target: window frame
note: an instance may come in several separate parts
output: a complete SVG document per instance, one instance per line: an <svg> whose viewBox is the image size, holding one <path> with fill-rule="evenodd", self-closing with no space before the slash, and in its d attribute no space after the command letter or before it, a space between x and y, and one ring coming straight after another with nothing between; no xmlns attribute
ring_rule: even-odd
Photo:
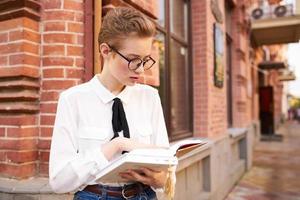
<svg viewBox="0 0 300 200"><path fill-rule="evenodd" d="M191 4L189 0L184 0L187 4L187 41L179 37L174 33L171 32L171 23L170 0L165 0L165 13L164 17L165 22L163 28L160 24L156 23L157 30L163 34L165 39L165 71L163 83L165 87L164 93L165 95L164 99L162 99L165 118L167 128L169 136L170 141L173 141L193 136L193 85L192 50L191 48L192 44L191 21ZM188 110L189 108L188 114L189 119L188 129L190 130L185 131L171 132L171 105L172 101L171 96L171 82L170 49L172 39L179 44L187 49L188 56L187 57L187 79L188 91L190 98L188 101Z"/></svg>

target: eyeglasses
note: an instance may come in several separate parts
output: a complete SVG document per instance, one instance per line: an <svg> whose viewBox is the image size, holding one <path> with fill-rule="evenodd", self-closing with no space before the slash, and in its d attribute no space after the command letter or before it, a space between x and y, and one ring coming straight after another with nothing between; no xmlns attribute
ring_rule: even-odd
<svg viewBox="0 0 300 200"><path fill-rule="evenodd" d="M144 69L145 70L149 70L156 62L153 58L149 56L147 57L143 60L139 58L129 59L126 57L113 47L109 45L108 45L110 48L123 58L128 62L128 69L134 71L135 71L140 67L142 66Z"/></svg>

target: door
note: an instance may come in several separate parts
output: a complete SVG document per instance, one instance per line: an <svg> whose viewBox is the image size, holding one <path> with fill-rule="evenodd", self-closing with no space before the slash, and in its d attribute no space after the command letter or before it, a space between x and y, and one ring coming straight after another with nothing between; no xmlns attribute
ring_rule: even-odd
<svg viewBox="0 0 300 200"><path fill-rule="evenodd" d="M265 135L269 135L274 134L274 106L273 89L271 86L268 86L264 87L260 87L259 90L259 106L261 126L261 133Z"/></svg>

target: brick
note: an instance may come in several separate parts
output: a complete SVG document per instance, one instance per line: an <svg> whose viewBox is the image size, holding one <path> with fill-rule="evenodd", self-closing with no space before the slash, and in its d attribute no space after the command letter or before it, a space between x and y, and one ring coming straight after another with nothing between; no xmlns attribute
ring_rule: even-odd
<svg viewBox="0 0 300 200"><path fill-rule="evenodd" d="M59 97L59 92L55 91L43 91L41 94L41 101L45 102L46 101L57 101Z"/></svg>
<svg viewBox="0 0 300 200"><path fill-rule="evenodd" d="M23 20L23 26L27 28L33 30L31 31L39 32L39 28L40 26L39 22L36 21L26 17L24 17Z"/></svg>
<svg viewBox="0 0 300 200"><path fill-rule="evenodd" d="M43 55L46 56L55 56L59 55L57 56L65 55L65 46L63 45L44 45L43 48Z"/></svg>
<svg viewBox="0 0 300 200"><path fill-rule="evenodd" d="M40 151L39 154L40 154L39 161L42 162L49 162L49 151Z"/></svg>
<svg viewBox="0 0 300 200"><path fill-rule="evenodd" d="M66 27L65 22L57 21L55 22L45 22L44 25L44 32L53 31L65 31Z"/></svg>
<svg viewBox="0 0 300 200"><path fill-rule="evenodd" d="M15 150L31 150L36 149L37 145L37 139L24 139L20 140L16 139L1 139L0 142L0 149Z"/></svg>
<svg viewBox="0 0 300 200"><path fill-rule="evenodd" d="M70 56L83 56L83 47L72 46L68 46L67 49L67 55Z"/></svg>
<svg viewBox="0 0 300 200"><path fill-rule="evenodd" d="M62 68L50 68L48 69L43 69L43 78L63 78L64 76L64 69Z"/></svg>
<svg viewBox="0 0 300 200"><path fill-rule="evenodd" d="M83 23L75 23L69 22L68 25L68 32L82 33L84 32L84 28Z"/></svg>
<svg viewBox="0 0 300 200"><path fill-rule="evenodd" d="M63 90L75 85L76 85L76 82L73 80L44 80L42 84L42 88L45 90L52 90L50 89L55 90L55 89L58 90Z"/></svg>
<svg viewBox="0 0 300 200"><path fill-rule="evenodd" d="M38 160L38 153L35 149L35 151L9 151L5 154L7 154L7 159L9 162L16 163L21 163L30 162Z"/></svg>
<svg viewBox="0 0 300 200"><path fill-rule="evenodd" d="M78 2L70 0L64 0L64 8L67 9L78 11L82 11L83 9L83 4L82 2Z"/></svg>
<svg viewBox="0 0 300 200"><path fill-rule="evenodd" d="M47 150L49 150L51 145L51 140L49 139L39 139L38 148L42 150L42 149Z"/></svg>
<svg viewBox="0 0 300 200"><path fill-rule="evenodd" d="M76 13L75 16L75 21L78 22L84 22L84 17L83 13Z"/></svg>
<svg viewBox="0 0 300 200"><path fill-rule="evenodd" d="M40 136L43 137L52 137L53 131L53 127L41 127L40 130Z"/></svg>
<svg viewBox="0 0 300 200"><path fill-rule="evenodd" d="M77 43L76 44L80 45L84 45L84 37L85 36L77 35Z"/></svg>
<svg viewBox="0 0 300 200"><path fill-rule="evenodd" d="M84 68L84 58L76 58L75 65L76 67L80 68Z"/></svg>
<svg viewBox="0 0 300 200"><path fill-rule="evenodd" d="M59 11L55 10L56 11L46 11L44 12L45 16L45 21L50 20L56 20L67 21L65 20L70 21L74 21L75 17L75 13L73 11L69 11L63 10Z"/></svg>
<svg viewBox="0 0 300 200"><path fill-rule="evenodd" d="M9 41L26 40L31 41L36 43L40 43L41 39L40 34L26 29L20 29L22 30L11 31L9 34Z"/></svg>
<svg viewBox="0 0 300 200"><path fill-rule="evenodd" d="M40 112L43 113L56 113L57 105L57 103L40 103Z"/></svg>
<svg viewBox="0 0 300 200"><path fill-rule="evenodd" d="M24 38L23 34L23 30L13 30L15 31L10 31L9 34L9 41L23 40Z"/></svg>
<svg viewBox="0 0 300 200"><path fill-rule="evenodd" d="M45 43L62 43L73 44L75 43L75 39L76 39L75 35L71 34L61 33L51 33L47 34L44 34L43 37Z"/></svg>
<svg viewBox="0 0 300 200"><path fill-rule="evenodd" d="M0 162L6 161L6 152L2 151L0 151Z"/></svg>
<svg viewBox="0 0 300 200"><path fill-rule="evenodd" d="M34 54L39 55L39 46L38 44L34 44L25 42L23 44L23 51L26 52Z"/></svg>
<svg viewBox="0 0 300 200"><path fill-rule="evenodd" d="M39 175L48 177L49 171L49 164L47 163L40 163L39 166Z"/></svg>
<svg viewBox="0 0 300 200"><path fill-rule="evenodd" d="M4 126L7 125L11 126L32 125L36 125L37 123L37 116L35 115L21 115L13 116L7 115L5 116L0 116L0 124Z"/></svg>
<svg viewBox="0 0 300 200"><path fill-rule="evenodd" d="M74 61L73 58L61 57L46 57L42 59L43 63L43 66L73 66Z"/></svg>
<svg viewBox="0 0 300 200"><path fill-rule="evenodd" d="M39 68L37 67L35 68L31 67L27 67L17 66L15 67L0 67L0 71L1 77L10 77L19 75L23 75L31 77L38 78L39 76Z"/></svg>
<svg viewBox="0 0 300 200"><path fill-rule="evenodd" d="M13 138L30 137L35 137L39 135L39 131L38 127L8 127L7 130L7 137Z"/></svg>
<svg viewBox="0 0 300 200"><path fill-rule="evenodd" d="M0 163L0 172L1 176L13 178L22 179L32 177L36 175L37 169L37 164L35 163L31 163L20 165L10 164L4 163Z"/></svg>
<svg viewBox="0 0 300 200"><path fill-rule="evenodd" d="M27 64L29 65L40 66L40 58L37 56L30 55L24 54L18 54L16 55L10 55L9 58L9 65Z"/></svg>
<svg viewBox="0 0 300 200"><path fill-rule="evenodd" d="M69 78L83 78L83 76L84 70L81 68L66 68L66 77Z"/></svg>
<svg viewBox="0 0 300 200"><path fill-rule="evenodd" d="M6 129L4 127L0 127L0 137L4 137L5 135Z"/></svg>
<svg viewBox="0 0 300 200"><path fill-rule="evenodd" d="M7 65L8 63L8 56L7 56L3 55L5 56L0 56L0 66L2 67Z"/></svg>
<svg viewBox="0 0 300 200"><path fill-rule="evenodd" d="M0 54L7 54L11 53L20 52L22 49L22 43L11 43L9 44L4 44L0 45Z"/></svg>
<svg viewBox="0 0 300 200"><path fill-rule="evenodd" d="M40 118L40 124L43 125L52 125L53 127L55 119L55 115L41 115Z"/></svg>
<svg viewBox="0 0 300 200"><path fill-rule="evenodd" d="M18 18L16 19L1 21L0 24L0 31L6 31L11 29L15 29L17 27L23 27L23 20L22 18Z"/></svg>
<svg viewBox="0 0 300 200"><path fill-rule="evenodd" d="M0 33L0 43L4 43L8 41L8 33Z"/></svg>
<svg viewBox="0 0 300 200"><path fill-rule="evenodd" d="M62 7L62 0L46 0L42 3L44 3L44 8L47 9L57 9Z"/></svg>

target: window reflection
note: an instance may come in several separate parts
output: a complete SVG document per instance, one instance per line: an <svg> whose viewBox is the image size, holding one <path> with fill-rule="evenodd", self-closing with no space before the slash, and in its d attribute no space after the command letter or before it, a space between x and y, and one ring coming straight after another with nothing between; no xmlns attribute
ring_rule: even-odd
<svg viewBox="0 0 300 200"><path fill-rule="evenodd" d="M164 77L166 72L165 67L165 38L164 34L158 31L154 41L154 46L156 53L155 55L158 56L154 58L157 62L157 67L159 70L159 81L160 81L158 90L161 98L163 108L165 108L165 104L166 96L165 91L166 93L165 82L165 77Z"/></svg>
<svg viewBox="0 0 300 200"><path fill-rule="evenodd" d="M188 25L187 20L188 22L187 8L188 10L186 1L175 0L171 0L170 2L170 6L171 28L171 32L175 34L179 37L187 41L187 33Z"/></svg>
<svg viewBox="0 0 300 200"><path fill-rule="evenodd" d="M165 26L165 0L158 0L158 24L163 27Z"/></svg>
<svg viewBox="0 0 300 200"><path fill-rule="evenodd" d="M189 92L188 69L187 59L188 57L187 49L174 40L172 38L171 43L170 52L171 76L170 74L171 80L171 85L170 83L171 91L171 131L179 132L188 131L189 129L189 120L190 122L189 113L189 102L190 96Z"/></svg>

